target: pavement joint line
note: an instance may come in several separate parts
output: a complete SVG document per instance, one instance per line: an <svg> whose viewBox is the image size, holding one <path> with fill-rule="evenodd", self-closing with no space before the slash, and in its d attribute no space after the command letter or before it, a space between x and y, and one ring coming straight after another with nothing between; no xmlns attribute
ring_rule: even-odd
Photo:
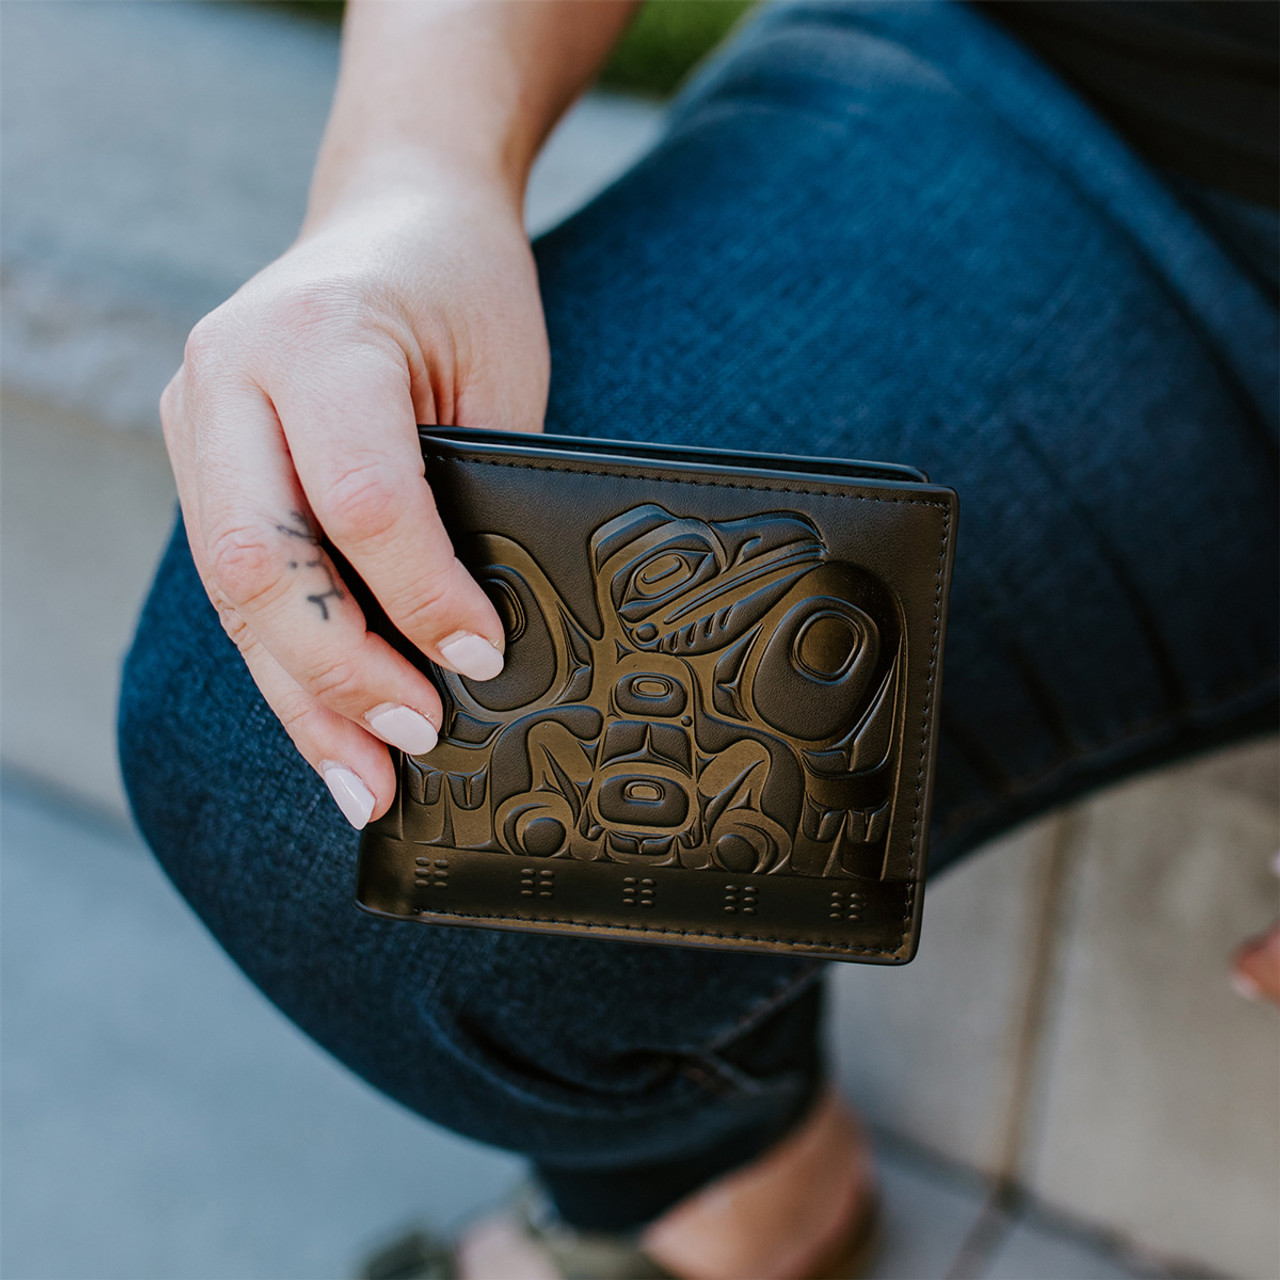
<svg viewBox="0 0 1280 1280"><path fill-rule="evenodd" d="M1070 880L1079 858L1076 854L1082 823L1079 808L1068 808L1054 820L1049 852L1038 873L1030 924L1026 979L1013 1030L1006 1101L995 1152L994 1175L987 1202L949 1267L946 1280L979 1280L1022 1215L1028 1197L1021 1184L1047 1062L1043 1041L1050 1030L1061 969L1060 957L1070 930Z"/></svg>

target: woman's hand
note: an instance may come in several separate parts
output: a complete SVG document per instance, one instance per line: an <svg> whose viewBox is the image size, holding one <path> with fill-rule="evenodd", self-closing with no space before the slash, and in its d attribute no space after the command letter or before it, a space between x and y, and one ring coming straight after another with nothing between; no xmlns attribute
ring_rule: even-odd
<svg viewBox="0 0 1280 1280"><path fill-rule="evenodd" d="M415 424L435 422L530 431L540 430L548 384L548 350L532 257L509 185L452 170L435 182L375 182L311 218L292 248L194 328L182 367L163 394L161 414L192 553L205 587L259 688L306 760L321 773L346 817L358 828L387 809L396 784L386 742L418 755L435 745L441 701L427 678L366 628L364 617L319 542L322 532L344 554L403 634L436 663L476 679L492 678L502 667L503 630L492 604L456 559L425 479Z"/></svg>
<svg viewBox="0 0 1280 1280"><path fill-rule="evenodd" d="M296 244L193 330L183 366L162 396L161 414L193 556L207 591L263 694L306 759L323 775L344 814L358 828L390 806L396 781L385 742L419 755L435 745L441 702L427 678L373 634L321 545L322 533L342 552L399 629L434 662L479 680L501 670L503 635L495 609L456 559L425 480L415 424L432 423L537 431L547 402L549 356L533 261L522 223L523 192L535 154L559 115L588 82L629 19L633 0L456 0L400 4L347 0L338 86L311 187L307 218Z"/></svg>

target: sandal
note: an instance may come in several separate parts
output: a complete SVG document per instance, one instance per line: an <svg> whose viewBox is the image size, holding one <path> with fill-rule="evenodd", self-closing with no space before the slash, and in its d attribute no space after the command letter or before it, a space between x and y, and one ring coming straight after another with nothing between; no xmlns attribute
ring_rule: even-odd
<svg viewBox="0 0 1280 1280"><path fill-rule="evenodd" d="M531 1183L517 1192L508 1211L518 1231L537 1244L562 1280L679 1280L640 1249L636 1233L615 1234L579 1231L560 1221L545 1194ZM457 1280L461 1274L456 1241L416 1228L372 1255L362 1265L357 1280ZM874 1192L853 1230L816 1265L805 1280L863 1280L879 1249L881 1230L880 1199Z"/></svg>

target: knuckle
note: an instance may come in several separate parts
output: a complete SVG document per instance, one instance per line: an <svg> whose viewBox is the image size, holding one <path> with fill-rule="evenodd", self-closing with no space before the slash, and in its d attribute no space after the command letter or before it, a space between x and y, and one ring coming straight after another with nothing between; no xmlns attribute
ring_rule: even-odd
<svg viewBox="0 0 1280 1280"><path fill-rule="evenodd" d="M359 542L380 541L388 535L396 524L402 509L401 487L381 460L368 459L351 461L327 484L322 506L324 510L324 523L336 536Z"/></svg>
<svg viewBox="0 0 1280 1280"><path fill-rule="evenodd" d="M299 694L282 698L275 709L277 717L286 732L294 742L301 746L309 737L309 726L315 724L317 707L305 694Z"/></svg>
<svg viewBox="0 0 1280 1280"><path fill-rule="evenodd" d="M187 337L183 357L183 369L187 377L196 380L203 379L222 362L225 356L225 343L220 323L212 313L196 324Z"/></svg>
<svg viewBox="0 0 1280 1280"><path fill-rule="evenodd" d="M243 607L255 603L274 589L280 581L280 571L262 528L248 523L237 523L217 531L209 541L207 553L211 574L225 598L234 605Z"/></svg>
<svg viewBox="0 0 1280 1280"><path fill-rule="evenodd" d="M441 630L441 621L451 592L457 582L462 567L455 557L451 562L440 568L428 569L416 584L417 589L413 601L395 613L396 624L407 634L431 634Z"/></svg>
<svg viewBox="0 0 1280 1280"><path fill-rule="evenodd" d="M366 691L364 673L358 665L345 660L339 660L330 663L320 670L308 674L303 682L306 688L318 701L331 705L351 705L360 701Z"/></svg>
<svg viewBox="0 0 1280 1280"><path fill-rule="evenodd" d="M254 645L255 639L246 621L236 608L227 603L217 604L219 621L224 631L242 654L246 654Z"/></svg>

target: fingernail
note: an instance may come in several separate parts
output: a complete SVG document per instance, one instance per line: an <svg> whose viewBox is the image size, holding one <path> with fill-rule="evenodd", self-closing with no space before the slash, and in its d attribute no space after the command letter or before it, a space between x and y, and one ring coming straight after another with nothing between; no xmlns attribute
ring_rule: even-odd
<svg viewBox="0 0 1280 1280"><path fill-rule="evenodd" d="M1230 979L1233 989L1245 999L1256 1002L1264 1000L1264 994L1259 984L1247 973L1241 970L1233 970Z"/></svg>
<svg viewBox="0 0 1280 1280"><path fill-rule="evenodd" d="M369 822L375 803L373 794L355 773L344 766L329 761L321 764L322 776L340 810L351 825L359 831Z"/></svg>
<svg viewBox="0 0 1280 1280"><path fill-rule="evenodd" d="M430 752L438 743L438 733L430 721L422 714L404 705L384 704L366 713L365 719L372 729L387 742L409 755L421 755Z"/></svg>
<svg viewBox="0 0 1280 1280"><path fill-rule="evenodd" d="M503 670L503 657L500 651L486 639L472 633L458 632L441 644L439 650L449 666L459 674L478 681L490 680Z"/></svg>

